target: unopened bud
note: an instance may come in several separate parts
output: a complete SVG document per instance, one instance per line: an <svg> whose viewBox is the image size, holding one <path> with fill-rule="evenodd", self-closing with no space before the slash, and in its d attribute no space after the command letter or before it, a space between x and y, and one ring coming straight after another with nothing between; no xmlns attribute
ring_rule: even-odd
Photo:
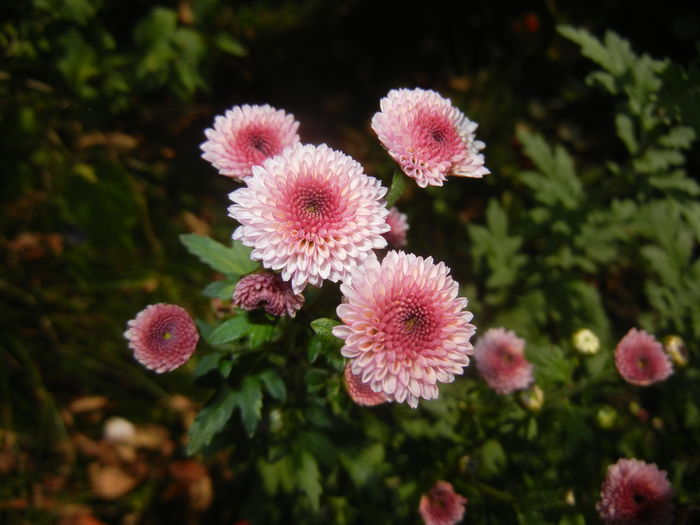
<svg viewBox="0 0 700 525"><path fill-rule="evenodd" d="M568 505L572 506L576 504L576 500L575 495L573 489L570 489L566 492L565 497L565 501Z"/></svg>
<svg viewBox="0 0 700 525"><path fill-rule="evenodd" d="M598 425L603 429L610 429L614 426L617 416L617 412L613 407L609 406L602 406L597 412L597 417Z"/></svg>
<svg viewBox="0 0 700 525"><path fill-rule="evenodd" d="M663 343L664 350L670 358L674 365L680 368L687 366L688 362L688 355L686 346L682 338L676 335L671 335L664 338Z"/></svg>
<svg viewBox="0 0 700 525"><path fill-rule="evenodd" d="M115 444L126 444L132 442L136 434L136 428L134 424L126 419L121 417L111 417L104 423L103 432L104 439Z"/></svg>
<svg viewBox="0 0 700 525"><path fill-rule="evenodd" d="M528 389L521 392L519 397L522 405L525 409L535 412L540 410L542 408L544 401L544 391L536 384Z"/></svg>
<svg viewBox="0 0 700 525"><path fill-rule="evenodd" d="M580 353L586 355L592 355L598 352L600 345L598 337L589 329L584 328L576 331L572 336L572 342L575 349Z"/></svg>

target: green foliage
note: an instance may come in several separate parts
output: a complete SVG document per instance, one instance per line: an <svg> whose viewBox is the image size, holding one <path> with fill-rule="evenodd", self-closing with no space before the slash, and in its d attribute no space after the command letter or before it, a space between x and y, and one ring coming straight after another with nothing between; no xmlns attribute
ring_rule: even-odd
<svg viewBox="0 0 700 525"><path fill-rule="evenodd" d="M229 276L239 276L251 272L259 266L250 259L250 249L243 246L240 242L234 241L231 248L225 246L208 237L201 236L196 234L181 234L180 240L190 252L213 269Z"/></svg>

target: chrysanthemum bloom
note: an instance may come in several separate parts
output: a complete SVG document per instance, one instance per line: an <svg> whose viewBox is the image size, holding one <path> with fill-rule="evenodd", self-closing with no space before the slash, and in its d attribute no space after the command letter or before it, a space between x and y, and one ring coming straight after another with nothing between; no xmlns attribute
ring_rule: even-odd
<svg viewBox="0 0 700 525"><path fill-rule="evenodd" d="M382 392L374 392L368 384L361 381L361 377L352 373L350 362L345 366L343 381L347 392L354 402L363 406L374 406L388 402L386 395Z"/></svg>
<svg viewBox="0 0 700 525"><path fill-rule="evenodd" d="M307 284L320 285L324 279L336 282L345 278L348 272L368 256L375 257L373 250L387 246L382 234L390 229L385 219L388 212L382 199L387 191L378 180L363 173L362 166L350 157L326 146L297 145L253 168L253 175L245 180L246 186L231 193L230 197L234 204L229 207L229 215L242 224L233 232L233 238L252 248L251 259L262 261L264 267L281 271L283 280L290 281L295 293L300 293Z"/></svg>
<svg viewBox="0 0 700 525"><path fill-rule="evenodd" d="M244 105L233 107L225 112L224 116L216 116L213 127L204 131L208 140L201 144L202 157L213 165L221 174L239 180L251 175L253 166L262 164L264 160L280 153L287 147L299 143L300 139L297 131L299 124L292 115L267 105Z"/></svg>
<svg viewBox="0 0 700 525"><path fill-rule="evenodd" d="M475 349L476 366L487 385L500 394L507 394L527 388L533 381L533 367L524 356L525 342L522 338L517 337L514 332L503 328L491 328L477 342Z"/></svg>
<svg viewBox="0 0 700 525"><path fill-rule="evenodd" d="M178 305L161 303L148 306L127 323L128 327L124 334L129 341L129 346L134 352L135 359L148 368L160 373L170 371L179 367L188 361L195 349L199 339L199 334L195 324L187 311Z"/></svg>
<svg viewBox="0 0 700 525"><path fill-rule="evenodd" d="M642 461L634 459L620 459L617 463L608 467L606 476L601 489L601 498L596 507L602 520L608 525L665 525L671 523L673 507L672 502L672 490L665 471L660 471L655 464L648 464Z"/></svg>
<svg viewBox="0 0 700 525"><path fill-rule="evenodd" d="M426 259L402 252L389 251L381 263L374 259L367 259L364 264L351 272L350 279L340 285L345 301L337 307L337 313L343 324L333 328L333 334L344 340L341 354L351 359L352 373L360 376L362 383L368 383L374 392L383 392L391 401L404 402L415 408L420 398L433 399L438 397L437 382L451 382L469 363L473 348L469 341L476 328L471 324L472 314L463 310L467 305L467 299L458 297L458 285L449 275L449 269L442 263L434 264L432 258Z"/></svg>
<svg viewBox="0 0 700 525"><path fill-rule="evenodd" d="M266 271L259 271L242 277L236 285L233 296L233 304L245 310L253 310L263 307L270 315L294 317L305 301L303 295L294 293L289 282L283 280L279 274Z"/></svg>
<svg viewBox="0 0 700 525"><path fill-rule="evenodd" d="M374 114L371 125L379 139L390 155L407 175L415 179L417 184L423 188L428 185L441 186L448 175L479 178L491 172L484 166L484 157L479 151L485 147L483 142L475 140L476 123L472 122L446 99L433 90L412 89L392 89L380 103L381 112Z"/></svg>
<svg viewBox="0 0 700 525"><path fill-rule="evenodd" d="M391 207L386 220L391 229L387 232L383 234L389 245L394 248L400 248L406 245L406 233L409 228L406 218L406 215L400 212L396 207Z"/></svg>
<svg viewBox="0 0 700 525"><path fill-rule="evenodd" d="M572 336L572 342L575 349L580 353L586 355L593 355L598 352L600 345L598 337L589 329L583 328L576 331Z"/></svg>
<svg viewBox="0 0 700 525"><path fill-rule="evenodd" d="M654 337L645 331L632 328L622 339L618 344L615 350L615 364L621 376L628 382L636 385L645 386L662 381L669 377L673 371L671 362L668 356L664 351L662 346Z"/></svg>
<svg viewBox="0 0 700 525"><path fill-rule="evenodd" d="M455 493L451 484L445 481L438 481L427 493L422 495L419 504L419 511L423 520L426 525L454 525L460 522L464 516L467 499L459 494Z"/></svg>

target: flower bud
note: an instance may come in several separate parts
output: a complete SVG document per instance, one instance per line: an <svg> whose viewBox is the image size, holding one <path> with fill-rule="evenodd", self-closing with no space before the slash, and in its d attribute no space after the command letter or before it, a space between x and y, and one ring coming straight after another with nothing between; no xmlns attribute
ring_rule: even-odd
<svg viewBox="0 0 700 525"><path fill-rule="evenodd" d="M607 405L600 408L597 412L597 419L599 427L603 429L610 429L614 426L617 416L616 410L612 407Z"/></svg>
<svg viewBox="0 0 700 525"><path fill-rule="evenodd" d="M664 338L663 343L664 350L670 358L674 365L680 368L687 366L688 362L688 351L682 338L676 335L671 335Z"/></svg>
<svg viewBox="0 0 700 525"><path fill-rule="evenodd" d="M523 408L535 412L539 411L542 407L544 402L544 391L536 384L528 389L520 392L519 399Z"/></svg>
<svg viewBox="0 0 700 525"><path fill-rule="evenodd" d="M593 355L598 352L600 345L598 337L589 329L584 328L576 331L572 336L572 342L575 349L580 353L586 355Z"/></svg>

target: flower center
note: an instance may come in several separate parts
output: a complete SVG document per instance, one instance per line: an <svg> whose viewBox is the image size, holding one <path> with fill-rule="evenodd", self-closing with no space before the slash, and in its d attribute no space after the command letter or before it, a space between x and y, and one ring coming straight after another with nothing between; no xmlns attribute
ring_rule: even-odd
<svg viewBox="0 0 700 525"><path fill-rule="evenodd" d="M403 352L409 351L418 352L426 348L426 344L433 340L437 325L432 308L428 301L412 295L394 300L387 304L386 319L383 329L386 335L386 343L392 350Z"/></svg>
<svg viewBox="0 0 700 525"><path fill-rule="evenodd" d="M645 497L641 494L635 491L632 495L632 498L635 503L635 504L640 505L645 502Z"/></svg>
<svg viewBox="0 0 700 525"><path fill-rule="evenodd" d="M439 128L436 128L431 131L431 136L435 142L442 143L446 140L445 131Z"/></svg>
<svg viewBox="0 0 700 525"><path fill-rule="evenodd" d="M271 154L271 147L270 140L262 134L258 133L254 133L250 138L250 142L253 148L266 155Z"/></svg>
<svg viewBox="0 0 700 525"><path fill-rule="evenodd" d="M173 334L169 331L165 331L163 334L163 338L164 340L168 340L171 339L172 335Z"/></svg>
<svg viewBox="0 0 700 525"><path fill-rule="evenodd" d="M339 219L340 209L343 208L341 200L337 194L334 187L326 183L309 180L298 183L287 198L286 207L289 219L291 219L291 230L294 238L302 238L313 243L317 241L316 235L320 232L324 236L328 234L321 231L332 229Z"/></svg>

